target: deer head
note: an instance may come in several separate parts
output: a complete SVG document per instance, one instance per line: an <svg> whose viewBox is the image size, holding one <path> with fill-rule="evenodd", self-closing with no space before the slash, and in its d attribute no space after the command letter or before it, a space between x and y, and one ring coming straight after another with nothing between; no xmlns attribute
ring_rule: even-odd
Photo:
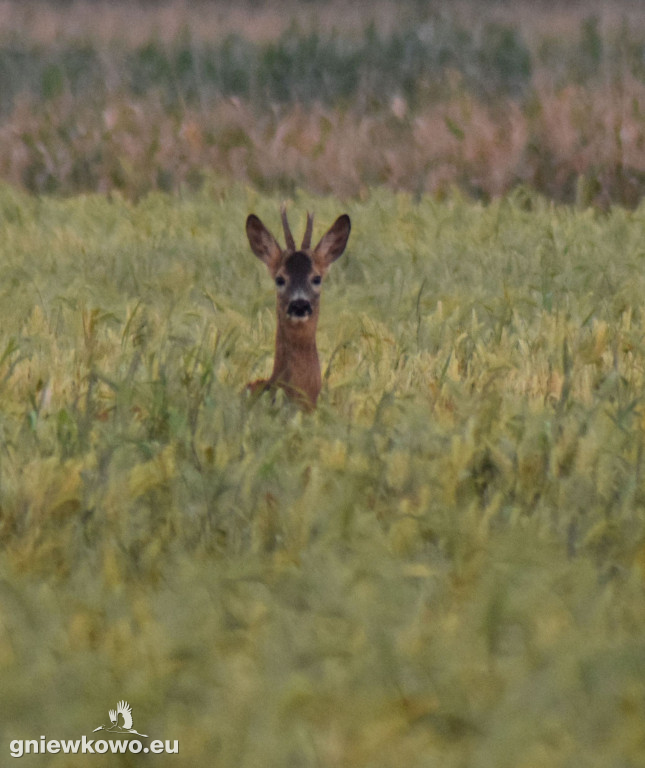
<svg viewBox="0 0 645 768"><path fill-rule="evenodd" d="M276 307L277 323L274 368L270 379L253 382L249 387L253 391L281 386L290 397L307 409L314 408L321 386L320 366L315 340L322 282L330 266L345 250L351 227L350 217L345 214L338 218L316 246L312 250L313 215L308 214L305 233L301 247L297 248L287 220L286 211L283 206L281 214L286 246L283 250L275 238L258 217L252 214L247 218L246 231L252 251L266 266L276 285L277 301Z"/></svg>

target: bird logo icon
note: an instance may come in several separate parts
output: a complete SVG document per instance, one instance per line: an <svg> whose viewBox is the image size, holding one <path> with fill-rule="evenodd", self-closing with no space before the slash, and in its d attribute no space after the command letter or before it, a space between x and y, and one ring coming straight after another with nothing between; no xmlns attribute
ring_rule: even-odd
<svg viewBox="0 0 645 768"><path fill-rule="evenodd" d="M141 734L133 728L132 707L124 700L118 702L116 710L109 710L109 715L111 723L110 726L102 725L94 729L93 733L102 730L112 732L127 733L139 735L147 738L147 734ZM119 723L119 714L122 718L122 724Z"/></svg>

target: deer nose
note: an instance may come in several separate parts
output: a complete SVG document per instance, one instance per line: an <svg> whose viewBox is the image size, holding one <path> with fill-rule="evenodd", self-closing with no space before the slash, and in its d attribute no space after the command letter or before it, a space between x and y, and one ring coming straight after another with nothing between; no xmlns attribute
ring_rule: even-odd
<svg viewBox="0 0 645 768"><path fill-rule="evenodd" d="M311 303L305 299L295 299L290 302L287 309L287 315L302 318L306 317L312 314L312 310Z"/></svg>

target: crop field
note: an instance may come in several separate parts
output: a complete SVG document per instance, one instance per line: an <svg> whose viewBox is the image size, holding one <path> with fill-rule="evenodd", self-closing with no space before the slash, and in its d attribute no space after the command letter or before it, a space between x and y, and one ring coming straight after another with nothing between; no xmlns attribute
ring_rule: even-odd
<svg viewBox="0 0 645 768"><path fill-rule="evenodd" d="M235 768L639 768L645 760L645 214L642 195L645 17L630 3L522 7L483 3L476 21L470 4L376 3L367 19L352 10L341 28L336 0L223 6L218 3L0 3L0 763L63 768L153 765ZM254 211L280 239L279 208L285 200L296 239L315 210L314 242L345 211L353 220L349 246L324 281L318 337L324 385L316 412L303 414L278 396L248 399L245 383L271 373L275 326L275 287L245 238L245 218ZM141 742L177 741L179 754L18 754L18 743L108 739L109 710L129 701Z"/></svg>
<svg viewBox="0 0 645 768"><path fill-rule="evenodd" d="M645 749L645 479L643 469L645 350L643 209L602 214L557 208L525 191L485 207L460 199L440 202L381 191L345 206L355 223L348 253L333 267L325 288L319 337L326 382L318 411L309 417L263 399L251 405L240 392L246 381L269 372L275 322L271 281L244 241L244 213L253 209L277 230L279 201L240 186L181 196L150 195L137 204L98 196L38 200L5 188L0 194L3 229L0 317L2 396L0 642L3 750L9 739L87 733L125 696L149 732L179 740L182 765L502 766L639 765ZM337 200L297 195L290 217L315 208L321 228L339 212ZM50 765L86 765L61 757Z"/></svg>

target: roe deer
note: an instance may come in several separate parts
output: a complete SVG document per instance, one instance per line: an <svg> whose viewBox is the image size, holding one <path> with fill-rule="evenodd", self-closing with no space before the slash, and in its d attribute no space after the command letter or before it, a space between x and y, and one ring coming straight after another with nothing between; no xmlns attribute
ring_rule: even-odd
<svg viewBox="0 0 645 768"><path fill-rule="evenodd" d="M332 262L339 258L345 249L351 228L350 218L345 214L339 217L313 250L311 246L313 215L307 214L306 230L301 247L297 249L287 221L285 206L280 210L286 245L284 250L257 216L250 214L246 222L246 231L252 251L267 267L277 287L277 322L274 365L271 377L252 382L246 386L253 393L279 387L302 408L309 411L315 408L321 385L321 372L316 343L316 332L319 313L319 302L322 280Z"/></svg>

